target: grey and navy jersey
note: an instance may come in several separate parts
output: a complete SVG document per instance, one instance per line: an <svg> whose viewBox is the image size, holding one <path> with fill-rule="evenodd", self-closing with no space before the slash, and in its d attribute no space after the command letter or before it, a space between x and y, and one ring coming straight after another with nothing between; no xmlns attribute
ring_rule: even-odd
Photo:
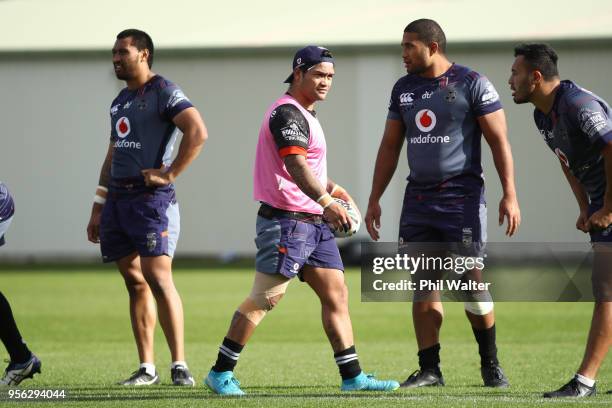
<svg viewBox="0 0 612 408"><path fill-rule="evenodd" d="M113 147L111 171L111 177L115 179L141 177L141 170L149 168L160 168L163 164L167 166L171 163L173 147L177 137L178 131L172 120L177 114L193 105L178 86L156 74L142 87L137 90L123 89L111 104L110 112L111 122L111 140Z"/></svg>
<svg viewBox="0 0 612 408"><path fill-rule="evenodd" d="M411 188L429 189L444 186L473 184L477 187L482 187L483 181L481 159L481 131L477 118L498 110L502 108L497 91L487 78L465 66L453 64L449 70L439 77L431 79L412 74L408 74L397 81L392 91L387 119L400 120L404 123L407 146L407 154L410 171L408 179Z"/></svg>
<svg viewBox="0 0 612 408"><path fill-rule="evenodd" d="M588 195L591 202L600 202L605 192L606 181L604 162L601 151L608 143L612 142L612 121L610 117L610 107L603 99L568 80L563 80L559 85L551 111L547 115L535 108L534 113L534 120L540 133L549 147L570 170L583 186Z"/></svg>

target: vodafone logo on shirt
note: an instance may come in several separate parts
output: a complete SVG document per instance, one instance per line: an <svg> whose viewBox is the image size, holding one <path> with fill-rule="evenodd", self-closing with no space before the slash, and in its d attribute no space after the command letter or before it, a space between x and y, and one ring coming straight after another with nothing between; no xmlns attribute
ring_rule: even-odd
<svg viewBox="0 0 612 408"><path fill-rule="evenodd" d="M452 139L447 135L432 135L429 133L436 125L437 121L435 113L428 109L422 109L415 115L415 122L418 129L425 134L412 135L408 141L412 144L428 144L450 143Z"/></svg>
<svg viewBox="0 0 612 408"><path fill-rule="evenodd" d="M436 123L436 116L434 112L428 109L422 109L416 114L415 118L415 122L418 129L423 132L429 132L435 127Z"/></svg>
<svg viewBox="0 0 612 408"><path fill-rule="evenodd" d="M135 149L140 150L142 147L140 141L137 141L125 139L131 132L131 127L129 119L126 117L122 117L117 120L115 127L118 136L121 140L116 140L113 146L116 148Z"/></svg>
<svg viewBox="0 0 612 408"><path fill-rule="evenodd" d="M118 137L123 138L124 138L130 133L131 129L130 123L128 118L124 116L124 117L119 118L117 122L116 123L115 127Z"/></svg>

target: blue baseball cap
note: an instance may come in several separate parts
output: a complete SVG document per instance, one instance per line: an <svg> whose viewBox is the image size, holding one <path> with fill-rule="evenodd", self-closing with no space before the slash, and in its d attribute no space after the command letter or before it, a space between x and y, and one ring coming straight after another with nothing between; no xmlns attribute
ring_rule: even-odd
<svg viewBox="0 0 612 408"><path fill-rule="evenodd" d="M299 67L303 67L307 70L320 63L325 62L330 62L334 65L334 58L328 49L323 47L313 45L309 45L297 51L293 59L293 67L292 71ZM287 78L283 83L292 83L294 77L293 72Z"/></svg>

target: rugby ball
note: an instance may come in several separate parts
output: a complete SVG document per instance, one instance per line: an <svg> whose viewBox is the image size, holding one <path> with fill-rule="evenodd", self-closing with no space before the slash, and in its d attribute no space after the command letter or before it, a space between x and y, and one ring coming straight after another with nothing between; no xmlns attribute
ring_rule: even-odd
<svg viewBox="0 0 612 408"><path fill-rule="evenodd" d="M334 200L345 208L349 217L351 221L351 227L348 231L340 230L336 230L332 228L335 237L340 238L344 238L352 236L358 232L361 224L361 215L356 207L345 201L339 198L334 198Z"/></svg>

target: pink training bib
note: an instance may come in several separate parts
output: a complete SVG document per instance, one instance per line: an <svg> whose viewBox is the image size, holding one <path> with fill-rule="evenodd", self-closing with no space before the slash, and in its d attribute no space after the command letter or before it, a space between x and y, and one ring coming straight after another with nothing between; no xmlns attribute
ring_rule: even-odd
<svg viewBox="0 0 612 408"><path fill-rule="evenodd" d="M253 196L256 201L264 202L276 208L292 211L298 211L321 215L323 211L321 206L301 191L287 171L284 162L284 157L289 154L303 154L303 149L288 147L279 150L269 126L270 116L274 109L283 104L291 104L297 107L307 120L310 128L308 147L306 154L306 160L312 172L325 188L327 184L326 144L324 134L318 119L310 112L301 106L291 95L285 94L273 103L266 112L260 129L254 168L254 192Z"/></svg>

